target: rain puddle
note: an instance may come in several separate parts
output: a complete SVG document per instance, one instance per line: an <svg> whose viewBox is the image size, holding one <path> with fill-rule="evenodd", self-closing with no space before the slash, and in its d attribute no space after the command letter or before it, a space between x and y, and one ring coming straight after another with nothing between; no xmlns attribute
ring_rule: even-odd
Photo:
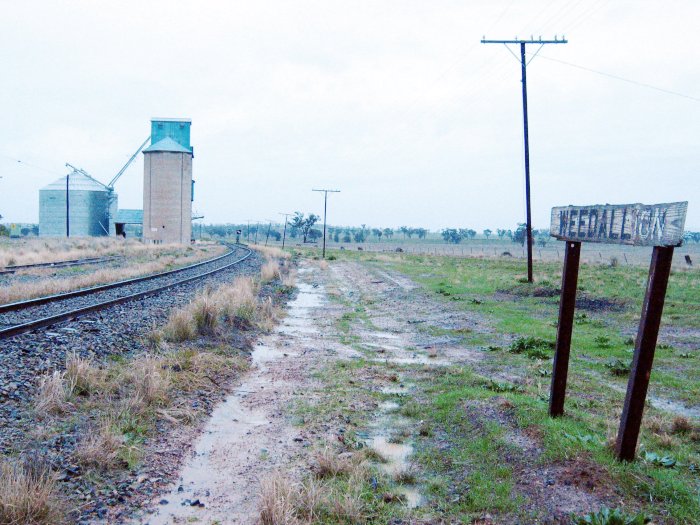
<svg viewBox="0 0 700 525"><path fill-rule="evenodd" d="M244 458L256 458L267 453L251 437L255 428L271 424L263 412L244 405L245 398L251 394L273 384L271 379L264 374L269 363L293 354L286 351L284 347L274 344L276 334L265 338L254 347L251 357L254 367L245 381L214 410L189 459L180 473L180 480L161 498L159 507L153 515L144 517L142 522L154 525L198 520L197 512L215 511L222 514L226 512L227 495L235 494L241 498L249 497L244 493L247 488L235 485L237 470L248 468ZM288 314L277 332L283 333L290 328L299 332L304 328L304 333L312 333L308 310L322 305L320 294L310 285L298 282L299 294L288 306ZM224 501L220 506L217 501Z"/></svg>
<svg viewBox="0 0 700 525"><path fill-rule="evenodd" d="M700 407L688 407L681 403L676 401L647 394L646 402L654 407L654 408L688 418L700 419ZM628 387L605 381L605 384L611 389L621 393L626 394L627 388ZM602 376L596 374L597 378Z"/></svg>
<svg viewBox="0 0 700 525"><path fill-rule="evenodd" d="M401 439L392 439L392 431L404 428L411 424L410 420L394 414L401 406L394 401L385 401L379 404L379 411L382 415L372 426L372 430L367 437L366 445L378 453L385 461L377 463L377 467L397 483L392 490L402 496L407 507L414 508L422 505L424 501L418 486L400 482L401 478L410 475L411 469L409 458L413 452L413 445L407 442L395 442ZM387 390L396 388L394 387L387 387Z"/></svg>

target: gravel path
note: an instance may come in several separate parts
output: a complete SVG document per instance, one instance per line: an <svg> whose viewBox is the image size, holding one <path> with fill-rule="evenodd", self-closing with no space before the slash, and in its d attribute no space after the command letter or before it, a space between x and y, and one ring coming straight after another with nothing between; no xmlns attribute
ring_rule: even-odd
<svg viewBox="0 0 700 525"><path fill-rule="evenodd" d="M237 276L258 273L263 259L254 252L248 259L233 267L208 277L170 289L160 294L114 306L71 322L61 323L50 328L14 337L0 342L0 448L5 454L15 451L14 443L18 443L32 423L26 411L33 397L37 378L44 373L63 368L67 352L75 352L84 356L89 355L99 360L115 354L133 354L145 349L144 335L154 326L162 326L166 321L171 309L184 305L199 291L207 285L216 286L230 281ZM231 256L238 259L245 254L245 250L239 249ZM190 270L176 274L176 279L183 279ZM217 263L222 265L232 261L229 257ZM208 264L191 271L201 273Z"/></svg>

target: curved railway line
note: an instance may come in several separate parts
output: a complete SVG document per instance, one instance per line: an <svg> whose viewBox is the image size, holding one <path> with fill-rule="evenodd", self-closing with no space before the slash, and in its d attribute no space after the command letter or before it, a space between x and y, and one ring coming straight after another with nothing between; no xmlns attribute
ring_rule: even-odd
<svg viewBox="0 0 700 525"><path fill-rule="evenodd" d="M141 277L129 279L64 293L0 305L0 340L47 327L120 304L157 294L177 286L200 279L233 267L250 257L253 252L249 249L239 245L230 247L230 252L215 258L177 269ZM243 257L237 257L241 249L244 253Z"/></svg>
<svg viewBox="0 0 700 525"><path fill-rule="evenodd" d="M123 256L109 256L107 257L98 257L61 261L42 263L38 263L23 265L13 265L0 268L0 275L13 274L19 271L25 270L49 268L53 269L77 266L89 265L109 262L123 258Z"/></svg>

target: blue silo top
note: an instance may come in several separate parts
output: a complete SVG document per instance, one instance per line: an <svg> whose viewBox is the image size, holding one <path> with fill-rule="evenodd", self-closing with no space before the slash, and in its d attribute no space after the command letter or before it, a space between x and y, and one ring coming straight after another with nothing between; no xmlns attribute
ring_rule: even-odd
<svg viewBox="0 0 700 525"><path fill-rule="evenodd" d="M184 119L155 118L151 120L151 144L154 145L166 138L170 138L182 146L187 150L191 152L192 150L190 142L190 132L191 120Z"/></svg>

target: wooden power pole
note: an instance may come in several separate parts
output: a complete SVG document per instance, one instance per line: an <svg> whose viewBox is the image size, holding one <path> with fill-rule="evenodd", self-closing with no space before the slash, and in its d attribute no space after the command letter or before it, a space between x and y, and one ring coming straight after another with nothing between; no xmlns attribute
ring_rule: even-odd
<svg viewBox="0 0 700 525"><path fill-rule="evenodd" d="M311 191L320 192L324 192L324 217L323 240L323 247L322 258L326 259L325 258L326 246L326 226L327 220L326 222L327 212L327 195L330 191L330 193L335 193L340 192L340 190L318 189L314 189Z"/></svg>
<svg viewBox="0 0 700 525"><path fill-rule="evenodd" d="M565 39L559 39L555 36L555 40L545 40L539 39L521 40L516 38L511 40L492 40L482 39L481 44L502 44L521 62L524 135L525 176L526 188L526 237L527 246L528 282L533 283L532 250L533 248L531 210L530 187L529 145L528 122L526 68L529 63L526 59L525 54L527 44L537 44L541 46L535 54L536 55L543 46L547 44L565 44L569 42ZM520 47L520 58L518 59L508 46L508 44L518 44Z"/></svg>

